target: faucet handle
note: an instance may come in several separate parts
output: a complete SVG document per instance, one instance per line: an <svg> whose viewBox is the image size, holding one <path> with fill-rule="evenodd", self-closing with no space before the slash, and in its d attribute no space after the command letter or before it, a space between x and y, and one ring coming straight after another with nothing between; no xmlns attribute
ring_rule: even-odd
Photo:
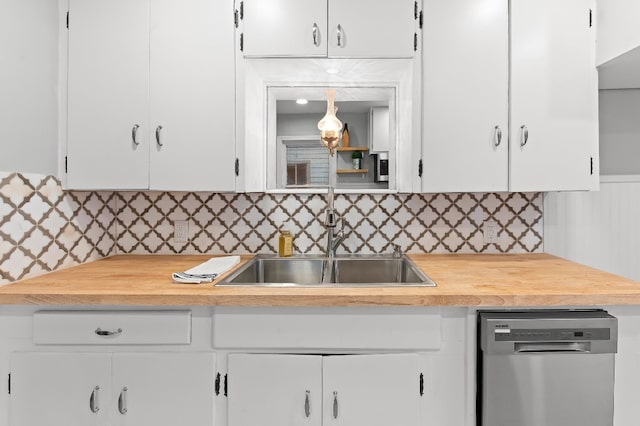
<svg viewBox="0 0 640 426"><path fill-rule="evenodd" d="M402 253L400 245L396 244L392 244L393 250L393 257L402 257Z"/></svg>

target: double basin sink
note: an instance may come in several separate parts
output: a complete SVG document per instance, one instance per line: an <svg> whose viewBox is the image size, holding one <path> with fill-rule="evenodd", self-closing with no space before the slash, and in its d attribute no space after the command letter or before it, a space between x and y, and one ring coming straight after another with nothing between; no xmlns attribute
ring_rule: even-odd
<svg viewBox="0 0 640 426"><path fill-rule="evenodd" d="M257 255L239 269L217 284L217 286L257 286L280 287L375 287L432 286L436 285L414 262L404 255L400 257L394 257L387 255L361 255L339 256L330 259L323 256L299 256L282 258L271 255Z"/></svg>

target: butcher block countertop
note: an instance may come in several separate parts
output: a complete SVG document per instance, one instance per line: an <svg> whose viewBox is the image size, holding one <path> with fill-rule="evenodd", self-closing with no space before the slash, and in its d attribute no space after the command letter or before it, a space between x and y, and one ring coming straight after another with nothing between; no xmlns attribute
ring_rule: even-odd
<svg viewBox="0 0 640 426"><path fill-rule="evenodd" d="M209 259L211 255L119 255L20 281L0 287L0 304L73 305L234 306L545 306L619 305L640 304L640 282L623 278L547 254L426 255L408 255L419 266L437 283L437 287L353 288L280 288L256 287L217 287L213 284L174 284L170 274L175 271L183 271ZM243 255L241 264L252 257Z"/></svg>

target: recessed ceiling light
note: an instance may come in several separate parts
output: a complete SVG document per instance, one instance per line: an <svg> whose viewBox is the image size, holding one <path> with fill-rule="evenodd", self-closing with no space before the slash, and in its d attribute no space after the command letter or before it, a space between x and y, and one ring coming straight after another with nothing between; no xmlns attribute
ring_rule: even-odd
<svg viewBox="0 0 640 426"><path fill-rule="evenodd" d="M330 68L326 69L326 72L330 74L336 74L340 71L338 69L334 68Z"/></svg>
<svg viewBox="0 0 640 426"><path fill-rule="evenodd" d="M307 99L299 98L301 99L297 99L296 102L299 105L305 105L309 102L308 101Z"/></svg>

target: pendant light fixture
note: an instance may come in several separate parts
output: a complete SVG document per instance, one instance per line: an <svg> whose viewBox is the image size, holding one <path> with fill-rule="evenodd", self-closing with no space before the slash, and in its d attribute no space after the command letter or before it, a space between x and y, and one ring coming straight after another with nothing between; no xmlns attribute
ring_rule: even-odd
<svg viewBox="0 0 640 426"><path fill-rule="evenodd" d="M334 103L336 91L335 89L327 89L327 110L325 115L318 123L318 128L320 131L321 142L329 149L330 156L333 156L334 150L340 143L342 126L342 122L335 116L338 108L334 106Z"/></svg>

